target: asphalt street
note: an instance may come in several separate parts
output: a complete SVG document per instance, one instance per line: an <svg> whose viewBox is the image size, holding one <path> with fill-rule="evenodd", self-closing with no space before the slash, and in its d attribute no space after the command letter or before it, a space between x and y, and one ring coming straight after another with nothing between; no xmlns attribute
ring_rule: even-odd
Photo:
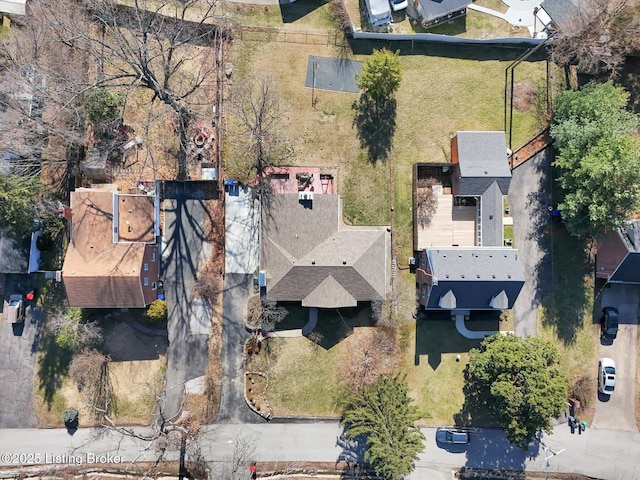
<svg viewBox="0 0 640 480"><path fill-rule="evenodd" d="M547 148L513 170L508 198L514 223L514 245L519 251L525 274L525 283L513 309L515 320L515 333L521 337L536 336L538 309L541 299L545 292L552 288L549 246L544 235L544 229L550 220L550 182L548 173L553 149Z"/></svg>
<svg viewBox="0 0 640 480"><path fill-rule="evenodd" d="M588 428L583 434L571 434L567 424L555 428L553 435L543 436L542 441L526 452L507 443L501 431L492 429L479 429L471 433L471 442L466 448L448 451L438 447L435 442L435 428L422 428L426 438L424 450L415 464L416 468L409 478L413 480L451 478L451 468L481 468L578 473L595 478L623 480L635 480L640 469L640 433ZM253 461L303 462L308 461L334 462L362 454L362 448L346 448L342 438L342 430L337 422L299 424L277 423L243 425L239 424L214 425L206 427L199 441L203 455L214 471L231 462L239 447L253 451ZM147 444L112 432L90 429L80 429L72 436L64 429L0 429L0 465L5 466L18 463L41 464L57 458L58 462L87 461L87 455L95 457L110 455L112 463L124 463L154 459L157 454ZM178 452L169 452L166 459L178 459ZM19 462L28 457L29 461Z"/></svg>
<svg viewBox="0 0 640 480"><path fill-rule="evenodd" d="M178 192L174 199L165 199L164 206L163 273L165 295L169 307L168 316L168 334L169 346L167 351L168 359L165 390L165 415L170 418L179 412L182 403L184 383L205 374L208 363L208 330L201 327L208 322L206 318L199 318L208 313L209 308L194 308L194 287L199 266L205 262L210 252L206 247L204 231L205 213L205 204L202 199L194 198L193 192Z"/></svg>

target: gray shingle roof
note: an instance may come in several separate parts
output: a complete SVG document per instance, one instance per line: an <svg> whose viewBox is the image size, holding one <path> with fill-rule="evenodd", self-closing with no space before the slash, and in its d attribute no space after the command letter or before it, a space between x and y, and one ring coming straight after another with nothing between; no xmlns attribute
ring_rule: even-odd
<svg viewBox="0 0 640 480"><path fill-rule="evenodd" d="M503 246L503 223L502 219L503 201L503 195L496 181L494 181L482 195L481 199L482 219L481 217L482 239L482 246Z"/></svg>
<svg viewBox="0 0 640 480"><path fill-rule="evenodd" d="M448 280L473 281L480 280L497 281L524 280L524 272L518 258L518 250L510 248L449 247L436 247L428 250L434 276L443 281Z"/></svg>
<svg viewBox="0 0 640 480"><path fill-rule="evenodd" d="M544 0L540 5L547 13L552 20L558 25L571 17L576 15L578 10L579 0Z"/></svg>
<svg viewBox="0 0 640 480"><path fill-rule="evenodd" d="M460 171L462 177L505 178L511 178L511 173L507 159L507 150L505 137L505 133L501 131L462 131L457 133L458 156Z"/></svg>
<svg viewBox="0 0 640 480"><path fill-rule="evenodd" d="M509 248L463 247L437 247L427 250L434 280L425 308L432 309L467 309L472 310L512 308L524 284L524 270L518 258L518 251Z"/></svg>
<svg viewBox="0 0 640 480"><path fill-rule="evenodd" d="M390 241L386 227L349 227L342 224L340 198L336 195L316 195L309 209L300 203L296 194L276 195L274 207L262 217L261 268L267 272L267 297L277 301L299 301L308 307L335 308L354 305L354 301L370 301L385 297L388 283L389 260L388 256Z"/></svg>

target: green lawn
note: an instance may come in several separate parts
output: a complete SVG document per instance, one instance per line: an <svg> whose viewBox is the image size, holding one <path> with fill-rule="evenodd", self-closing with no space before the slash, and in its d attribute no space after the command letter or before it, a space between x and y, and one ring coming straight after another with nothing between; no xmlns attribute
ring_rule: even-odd
<svg viewBox="0 0 640 480"><path fill-rule="evenodd" d="M273 410L274 416L338 416L339 413L335 406L338 379L335 373L336 367L344 355L345 342L327 350L304 337L297 338L269 338L260 354L251 356L247 366L247 370L267 372L268 378L267 399Z"/></svg>
<svg viewBox="0 0 640 480"><path fill-rule="evenodd" d="M594 317L594 293L593 267L589 260L586 242L581 242L569 235L562 224L552 224L545 234L549 236L551 247L551 256L553 264L553 287L550 293L542 299L538 325L538 336L553 341L561 353L561 366L571 382L581 376L586 376L592 380L591 384L596 385L597 348L599 336L599 329ZM594 403L596 391L594 387L593 398Z"/></svg>

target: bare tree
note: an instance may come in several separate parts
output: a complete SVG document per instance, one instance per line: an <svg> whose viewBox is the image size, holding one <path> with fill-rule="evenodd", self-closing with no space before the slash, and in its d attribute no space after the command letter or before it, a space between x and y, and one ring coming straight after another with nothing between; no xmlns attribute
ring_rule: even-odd
<svg viewBox="0 0 640 480"><path fill-rule="evenodd" d="M339 376L350 390L356 392L373 383L382 375L395 373L399 367L399 353L395 329L387 326L380 326L361 333L349 344L345 357L339 368Z"/></svg>
<svg viewBox="0 0 640 480"><path fill-rule="evenodd" d="M262 330L268 332L274 330L277 323L283 320L289 313L287 309L276 302L267 298L262 303L262 311L260 316L259 325Z"/></svg>
<svg viewBox="0 0 640 480"><path fill-rule="evenodd" d="M82 56L84 72L82 76L67 76L65 86L71 94L71 98L79 104L84 93L95 87L107 87L125 90L143 88L151 91L153 100L158 100L169 108L175 115L173 123L180 140L178 159L178 178L187 178L187 153L190 140L190 128L192 121L200 116L210 117L212 99L201 91L214 77L217 65L210 49L228 34L226 27L215 24L213 16L214 1L186 0L178 3L167 0L137 0L130 6L111 0L85 0L81 2L42 0L35 0L41 11L39 17L43 30L52 35L57 45L63 45Z"/></svg>
<svg viewBox="0 0 640 480"><path fill-rule="evenodd" d="M247 305L247 322L254 328L260 329L266 332L274 330L277 323L283 320L289 313L287 309L276 302L268 298L261 298L256 295L250 299Z"/></svg>
<svg viewBox="0 0 640 480"><path fill-rule="evenodd" d="M101 353L96 350L88 350L74 356L69 367L69 376L78 384L78 388L82 393L95 419L100 420L103 416L103 412L112 415L116 410L116 403L109 367L111 360L109 356Z"/></svg>
<svg viewBox="0 0 640 480"><path fill-rule="evenodd" d="M418 179L417 184L416 200L417 218L418 222L423 229L430 225L434 214L436 213L438 204L438 198L434 192L433 187L436 183L435 178L429 178L425 179Z"/></svg>
<svg viewBox="0 0 640 480"><path fill-rule="evenodd" d="M79 309L67 309L48 314L46 326L47 330L56 336L56 342L59 346L75 351L95 345L100 343L103 339L101 326L94 321L88 321L82 318L82 315Z"/></svg>
<svg viewBox="0 0 640 480"><path fill-rule="evenodd" d="M640 23L627 15L630 8L627 0L586 0L581 2L576 14L569 16L558 24L551 43L552 60L560 66L565 67L575 64L582 71L592 74L606 73L614 76L621 70L628 47L626 43L630 41L628 28L635 24L636 32Z"/></svg>
<svg viewBox="0 0 640 480"><path fill-rule="evenodd" d="M228 157L226 161L228 170L243 181L248 182L257 178L254 188L261 197L263 203L269 199L272 189L266 172L268 168L282 164L293 154L288 140L283 133L282 119L284 114L281 108L278 86L272 79L261 78L255 81L245 82L234 89L230 104L230 110L234 115L236 122L230 125Z"/></svg>
<svg viewBox="0 0 640 480"><path fill-rule="evenodd" d="M84 127L81 109L81 100L74 85L85 82L87 71L86 55L80 50L60 42L50 24L47 13L52 6L51 0L38 0L27 4L28 14L16 23L7 36L0 39L0 52L2 56L2 72L0 76L0 91L4 92L0 97L0 149L12 152L15 156L14 165L22 172L38 174L42 162L66 164L68 156L67 146L84 144ZM81 11L74 3L62 0L54 5L70 24L78 24L77 29L82 28Z"/></svg>

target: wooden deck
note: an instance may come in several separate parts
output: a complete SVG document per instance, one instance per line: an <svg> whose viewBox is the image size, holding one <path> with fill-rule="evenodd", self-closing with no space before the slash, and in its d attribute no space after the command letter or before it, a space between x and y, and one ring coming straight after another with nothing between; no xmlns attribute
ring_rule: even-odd
<svg viewBox="0 0 640 480"><path fill-rule="evenodd" d="M418 250L433 246L475 246L476 206L453 206L453 196L450 194L443 194L441 190L436 187L435 192L438 197L438 208L432 219L430 226L426 228L418 227Z"/></svg>

